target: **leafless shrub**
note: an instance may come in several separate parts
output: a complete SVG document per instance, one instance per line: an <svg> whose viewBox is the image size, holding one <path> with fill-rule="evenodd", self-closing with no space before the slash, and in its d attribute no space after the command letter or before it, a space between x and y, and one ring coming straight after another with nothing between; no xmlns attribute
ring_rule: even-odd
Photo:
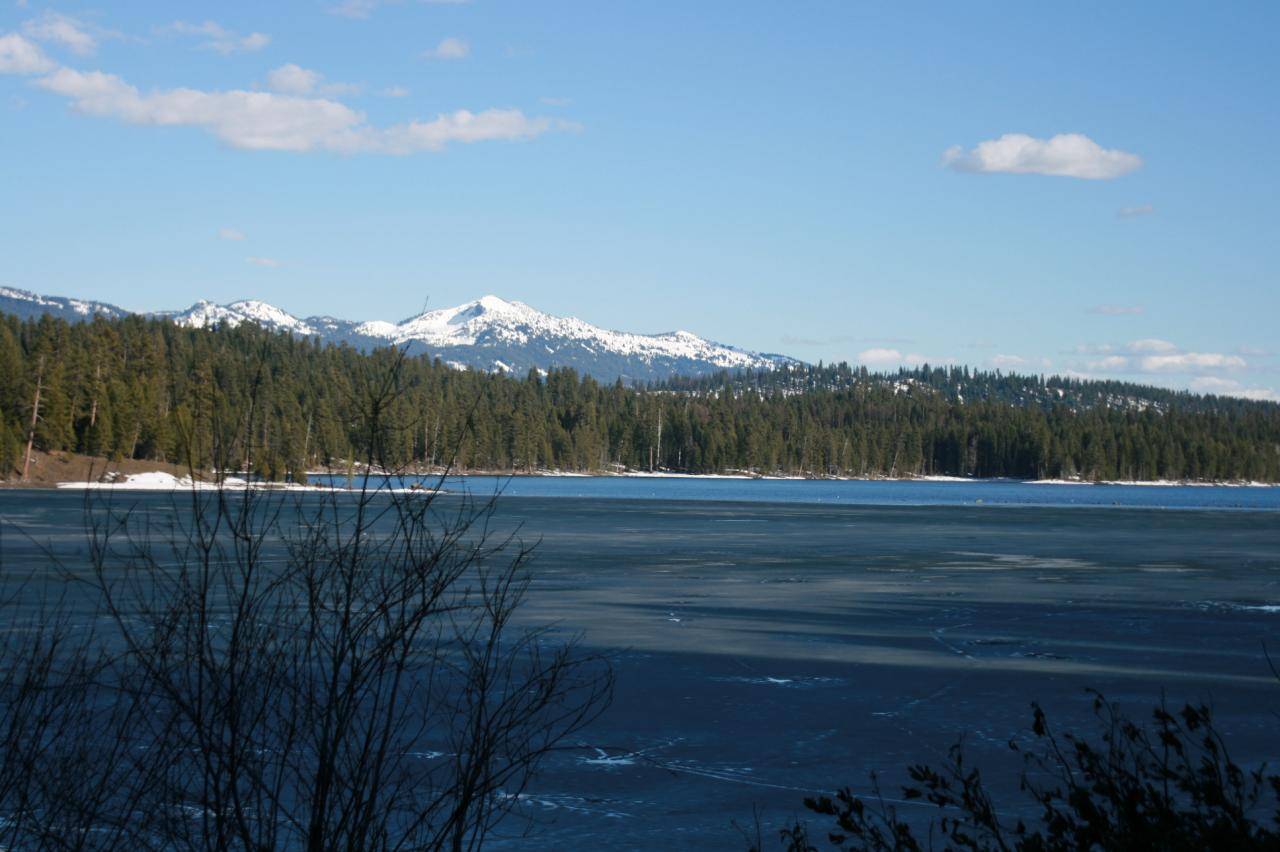
<svg viewBox="0 0 1280 852"><path fill-rule="evenodd" d="M0 649L0 841L8 848L89 849L244 849L373 850L477 848L497 825L518 827L520 798L545 758L597 717L612 696L612 674L606 661L549 630L521 628L513 619L529 587L531 549L513 535L493 532L495 500L440 494L437 488L402 489L403 479L365 475L360 489L301 493L230 485L179 492L167 506L110 495L87 500L88 564L60 565L77 604L61 600L19 626L14 607L0 607L7 642ZM380 445L392 435L382 415L397 403L397 360L365 386L366 471L379 469ZM219 447L221 458L249 457L255 428L251 413L242 447Z"/></svg>

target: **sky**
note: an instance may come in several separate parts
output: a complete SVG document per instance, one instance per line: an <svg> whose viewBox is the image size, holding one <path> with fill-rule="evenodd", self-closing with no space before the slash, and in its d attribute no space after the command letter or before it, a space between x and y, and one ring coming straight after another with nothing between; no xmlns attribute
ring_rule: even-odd
<svg viewBox="0 0 1280 852"><path fill-rule="evenodd" d="M182 308L197 300L263 299L296 314L391 320L493 294L606 327L651 334L681 328L720 342L814 361L855 361L879 369L921 362L1107 378L1280 400L1280 212L1279 3L932 3L531 0L363 0L83 3L0 0L0 285L148 310Z"/></svg>

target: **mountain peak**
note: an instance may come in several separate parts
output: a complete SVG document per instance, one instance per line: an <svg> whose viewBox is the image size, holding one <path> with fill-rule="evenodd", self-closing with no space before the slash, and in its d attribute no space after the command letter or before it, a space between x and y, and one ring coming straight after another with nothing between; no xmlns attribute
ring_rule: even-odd
<svg viewBox="0 0 1280 852"><path fill-rule="evenodd" d="M384 346L402 346L412 353L433 355L453 365L491 371L495 369L521 375L532 369L543 371L558 367L570 367L603 380L653 380L725 370L755 370L800 363L782 356L765 355L715 343L685 330L654 335L607 330L578 319L544 313L524 303L489 294L453 307L431 309L397 323L378 320L359 322L319 316L301 318L261 300L243 299L220 305L201 299L183 311L151 314L187 327L237 326L248 322L270 330L368 349ZM44 312L79 322L93 313L130 313L111 306L15 291L0 292L0 308L24 315Z"/></svg>
<svg viewBox="0 0 1280 852"><path fill-rule="evenodd" d="M514 303L492 294L486 294L473 303L487 310L497 311L510 309L518 307L518 303Z"/></svg>

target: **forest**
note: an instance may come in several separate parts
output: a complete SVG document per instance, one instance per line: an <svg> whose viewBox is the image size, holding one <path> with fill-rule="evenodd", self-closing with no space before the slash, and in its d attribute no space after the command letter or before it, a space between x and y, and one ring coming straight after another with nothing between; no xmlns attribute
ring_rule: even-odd
<svg viewBox="0 0 1280 852"><path fill-rule="evenodd" d="M1280 404L1210 397L1127 384L989 373L948 366L877 375L846 365L788 368L767 373L707 376L639 386L601 382L564 368L515 376L455 369L429 357L405 357L394 349L363 352L248 326L190 329L140 317L72 323L47 317L24 320L0 316L0 470L7 479L19 476L28 443L37 450L168 462L200 471L246 470L267 480L305 481L307 471L342 469L367 455L369 439L357 422L375 382L395 381L393 401L381 415L380 459L385 466L423 471L451 464L458 470L508 472L658 470L704 473L739 471L763 475L893 477L925 475L1106 480L1280 481Z"/></svg>

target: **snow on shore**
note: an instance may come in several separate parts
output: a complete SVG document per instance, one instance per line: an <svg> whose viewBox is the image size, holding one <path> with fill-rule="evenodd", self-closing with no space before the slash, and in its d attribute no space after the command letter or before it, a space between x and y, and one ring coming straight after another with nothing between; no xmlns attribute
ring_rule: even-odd
<svg viewBox="0 0 1280 852"><path fill-rule="evenodd" d="M121 477L109 481L87 482L82 481L60 482L56 487L63 489L138 491L213 490L224 488L235 490L251 487L255 489L297 492L328 492L349 490L341 486L305 485L294 483L247 482L244 478L228 477L220 483L193 479L189 476L176 476L166 472L154 471ZM1098 482L1072 479L1015 480L1011 479L985 479L937 475L891 478L824 477L821 481L945 482L950 483L973 483L1002 482L1014 484L1044 485L1101 486L1112 485L1158 487L1279 487L1277 483L1253 482L1214 482L1163 480L1143 481L1122 480ZM779 475L763 475L741 472L714 474L696 474L666 471L618 471L599 475L629 478L725 480L797 480L810 481L810 477ZM534 476L588 478L594 474L540 470ZM380 489L399 493L433 490L424 486L413 488ZM423 480L432 478L433 474L425 474ZM317 470L316 475L329 473ZM468 474L453 474L465 478Z"/></svg>
<svg viewBox="0 0 1280 852"><path fill-rule="evenodd" d="M57 489L68 489L123 491L175 491L180 490L213 491L221 489L236 491L249 487L255 490L321 493L346 492L347 488L293 483L250 482L242 478L228 477L219 482L196 480L189 476L179 477L161 470L130 475L110 481L83 481L57 483ZM392 493L424 493L435 490L423 487L393 488L370 489Z"/></svg>
<svg viewBox="0 0 1280 852"><path fill-rule="evenodd" d="M56 484L59 489L101 490L99 489L159 491L182 489L211 490L218 487L217 483L195 480L188 476L178 477L164 471L152 471L127 476L109 481L60 482ZM243 487L245 482L241 480L227 479L224 484L229 487Z"/></svg>

